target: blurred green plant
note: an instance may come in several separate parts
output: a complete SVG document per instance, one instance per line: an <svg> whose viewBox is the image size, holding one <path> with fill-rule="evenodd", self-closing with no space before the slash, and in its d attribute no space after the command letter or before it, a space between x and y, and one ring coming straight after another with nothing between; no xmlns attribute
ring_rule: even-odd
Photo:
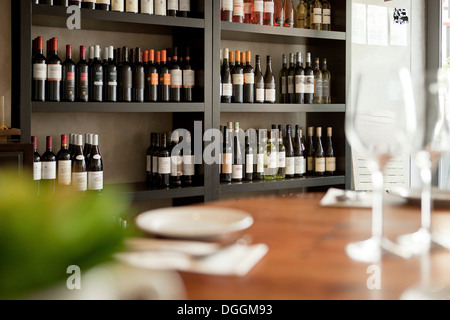
<svg viewBox="0 0 450 320"><path fill-rule="evenodd" d="M442 68L445 70L448 70L450 67L450 57L446 59L445 63Z"/></svg>
<svg viewBox="0 0 450 320"><path fill-rule="evenodd" d="M64 281L71 275L67 273L67 268L72 265L79 266L82 273L99 264L113 259L112 255L122 249L127 231L118 224L119 219L131 214L130 201L122 190L110 188L99 194L83 194L70 190L59 190L54 194L42 192L38 197L31 177L27 174L20 178L14 173L1 170L0 175L0 299L22 299L59 282Z"/></svg>

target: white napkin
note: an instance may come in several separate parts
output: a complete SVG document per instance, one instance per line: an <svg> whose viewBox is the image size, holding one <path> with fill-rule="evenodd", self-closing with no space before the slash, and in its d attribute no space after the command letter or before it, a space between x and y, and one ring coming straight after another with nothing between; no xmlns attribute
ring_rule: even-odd
<svg viewBox="0 0 450 320"><path fill-rule="evenodd" d="M192 256L182 252L170 251L145 251L125 252L117 254L116 258L124 262L135 266L154 269L174 270L197 273L216 275L231 275L244 276L263 258L268 251L268 246L264 244L247 245L235 244L226 247L213 254L199 257Z"/></svg>
<svg viewBox="0 0 450 320"><path fill-rule="evenodd" d="M343 190L334 188L330 188L325 195L321 200L320 205L327 207L349 207L370 208L372 204L372 194L369 192L357 191Z"/></svg>

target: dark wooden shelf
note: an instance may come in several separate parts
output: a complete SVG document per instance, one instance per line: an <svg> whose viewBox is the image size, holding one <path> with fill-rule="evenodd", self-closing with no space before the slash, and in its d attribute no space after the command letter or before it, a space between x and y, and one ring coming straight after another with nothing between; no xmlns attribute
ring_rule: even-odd
<svg viewBox="0 0 450 320"><path fill-rule="evenodd" d="M271 113L304 112L337 112L341 113L346 111L346 104L256 104L231 104L221 103L221 112L262 112Z"/></svg>
<svg viewBox="0 0 450 320"><path fill-rule="evenodd" d="M249 192L284 190L308 187L314 187L338 185L345 185L345 176L341 175L337 175L338 176L308 177L282 180L268 181L255 181L247 182L249 181L226 183L221 183L220 188L220 194L227 194Z"/></svg>
<svg viewBox="0 0 450 320"><path fill-rule="evenodd" d="M177 112L204 112L205 108L205 103L140 103L133 102L129 103L115 102L38 102L32 102L32 112L37 113L102 113L106 112L113 113L154 113Z"/></svg>

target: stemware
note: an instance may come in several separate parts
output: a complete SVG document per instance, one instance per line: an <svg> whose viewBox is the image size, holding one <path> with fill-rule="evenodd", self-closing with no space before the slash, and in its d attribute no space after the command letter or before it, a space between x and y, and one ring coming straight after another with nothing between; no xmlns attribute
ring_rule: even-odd
<svg viewBox="0 0 450 320"><path fill-rule="evenodd" d="M393 70L382 66L372 66L357 75L352 102L346 113L345 127L347 138L352 148L352 152L364 155L367 159L367 167L371 173L373 189L372 200L372 234L369 239L348 244L345 252L354 260L373 263L379 261L383 253L390 253L406 259L412 255L409 251L383 236L383 210L384 178L383 173L390 159L395 156L404 153L409 146L407 142L408 132L413 129L408 127L407 117L409 104L408 97L402 89L401 76L408 70L402 69Z"/></svg>

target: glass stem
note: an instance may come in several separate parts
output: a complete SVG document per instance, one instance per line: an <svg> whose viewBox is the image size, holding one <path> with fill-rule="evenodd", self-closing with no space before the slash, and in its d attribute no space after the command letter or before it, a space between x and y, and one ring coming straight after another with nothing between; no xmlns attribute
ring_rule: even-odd
<svg viewBox="0 0 450 320"><path fill-rule="evenodd" d="M424 229L429 232L431 225L431 200L432 178L431 163L426 164L428 165L422 167L420 171L423 187L422 185L421 202L421 225L422 229Z"/></svg>
<svg viewBox="0 0 450 320"><path fill-rule="evenodd" d="M372 173L373 191L372 217L372 237L381 244L382 235L383 231L383 200L384 184L384 180L382 172L377 170Z"/></svg>

